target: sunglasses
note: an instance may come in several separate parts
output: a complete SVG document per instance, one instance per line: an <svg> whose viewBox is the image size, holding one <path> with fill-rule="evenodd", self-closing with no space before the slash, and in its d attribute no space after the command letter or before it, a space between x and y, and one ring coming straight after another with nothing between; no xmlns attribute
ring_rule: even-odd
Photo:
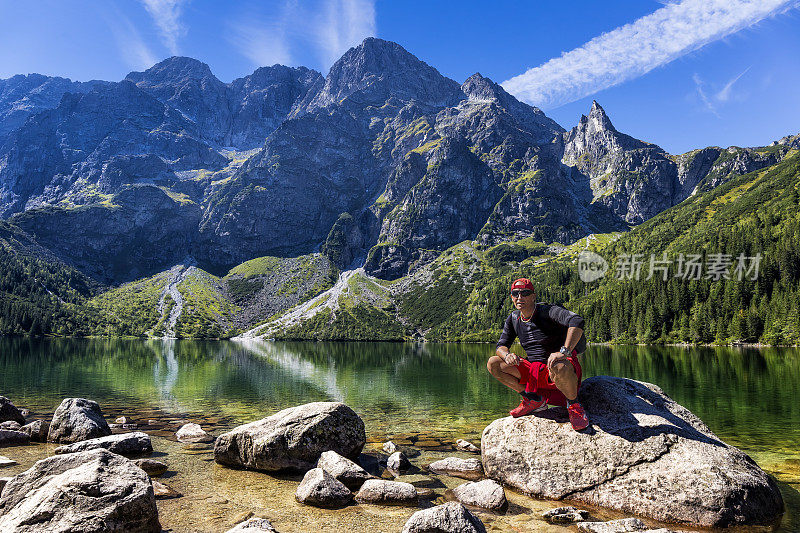
<svg viewBox="0 0 800 533"><path fill-rule="evenodd" d="M512 298L513 297L518 297L522 296L525 297L532 295L534 291L533 291L529 289L515 289L511 291Z"/></svg>

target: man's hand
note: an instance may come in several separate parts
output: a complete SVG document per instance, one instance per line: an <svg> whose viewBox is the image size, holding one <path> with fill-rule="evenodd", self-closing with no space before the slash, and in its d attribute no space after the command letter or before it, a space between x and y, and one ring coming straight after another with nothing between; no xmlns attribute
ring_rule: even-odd
<svg viewBox="0 0 800 533"><path fill-rule="evenodd" d="M561 361L568 362L568 356L560 352L555 352L550 354L547 364L548 368L551 372L551 376L554 369L555 364Z"/></svg>
<svg viewBox="0 0 800 533"><path fill-rule="evenodd" d="M511 352L508 352L503 358L507 365L516 366L520 364L520 358L515 354Z"/></svg>

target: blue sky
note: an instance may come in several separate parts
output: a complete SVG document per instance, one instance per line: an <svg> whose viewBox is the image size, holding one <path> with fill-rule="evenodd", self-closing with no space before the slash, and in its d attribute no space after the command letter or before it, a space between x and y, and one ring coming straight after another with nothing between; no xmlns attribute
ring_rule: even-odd
<svg viewBox="0 0 800 533"><path fill-rule="evenodd" d="M800 0L573 1L569 2L451 2L368 0L296 0L215 2L200 0L0 1L0 78L34 72L80 80L96 79L121 80L130 70L141 70L170 55L187 55L208 63L216 76L226 82L249 73L259 66L277 63L308 66L324 72L347 48L371 35L397 42L447 76L461 82L476 71L501 83L520 99L539 106L566 129L572 127L596 98L619 130L677 153L709 145L761 146L783 136L800 132Z"/></svg>

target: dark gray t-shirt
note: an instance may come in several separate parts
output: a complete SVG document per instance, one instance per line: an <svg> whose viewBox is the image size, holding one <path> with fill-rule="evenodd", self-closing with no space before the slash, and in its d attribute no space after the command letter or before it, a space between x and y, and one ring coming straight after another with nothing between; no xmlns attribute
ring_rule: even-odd
<svg viewBox="0 0 800 533"><path fill-rule="evenodd" d="M537 303L533 317L528 323L521 320L519 310L513 311L505 321L503 331L496 347L504 346L509 348L517 337L526 353L526 359L531 362L537 361L546 363L551 353L558 352L565 342L567 329L573 327L584 328L584 318L558 305L543 303ZM580 354L585 348L585 338L583 334L576 348Z"/></svg>

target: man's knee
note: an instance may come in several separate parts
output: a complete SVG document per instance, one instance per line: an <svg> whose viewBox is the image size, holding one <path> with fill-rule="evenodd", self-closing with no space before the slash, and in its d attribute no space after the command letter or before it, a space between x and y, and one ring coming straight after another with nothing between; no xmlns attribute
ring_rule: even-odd
<svg viewBox="0 0 800 533"><path fill-rule="evenodd" d="M493 355L488 359L487 364L487 370L493 375L500 371L500 365L502 360L498 355Z"/></svg>
<svg viewBox="0 0 800 533"><path fill-rule="evenodd" d="M559 380L559 381L572 379L577 376L573 367L571 363L567 361L558 361L552 365L550 371L553 381Z"/></svg>

